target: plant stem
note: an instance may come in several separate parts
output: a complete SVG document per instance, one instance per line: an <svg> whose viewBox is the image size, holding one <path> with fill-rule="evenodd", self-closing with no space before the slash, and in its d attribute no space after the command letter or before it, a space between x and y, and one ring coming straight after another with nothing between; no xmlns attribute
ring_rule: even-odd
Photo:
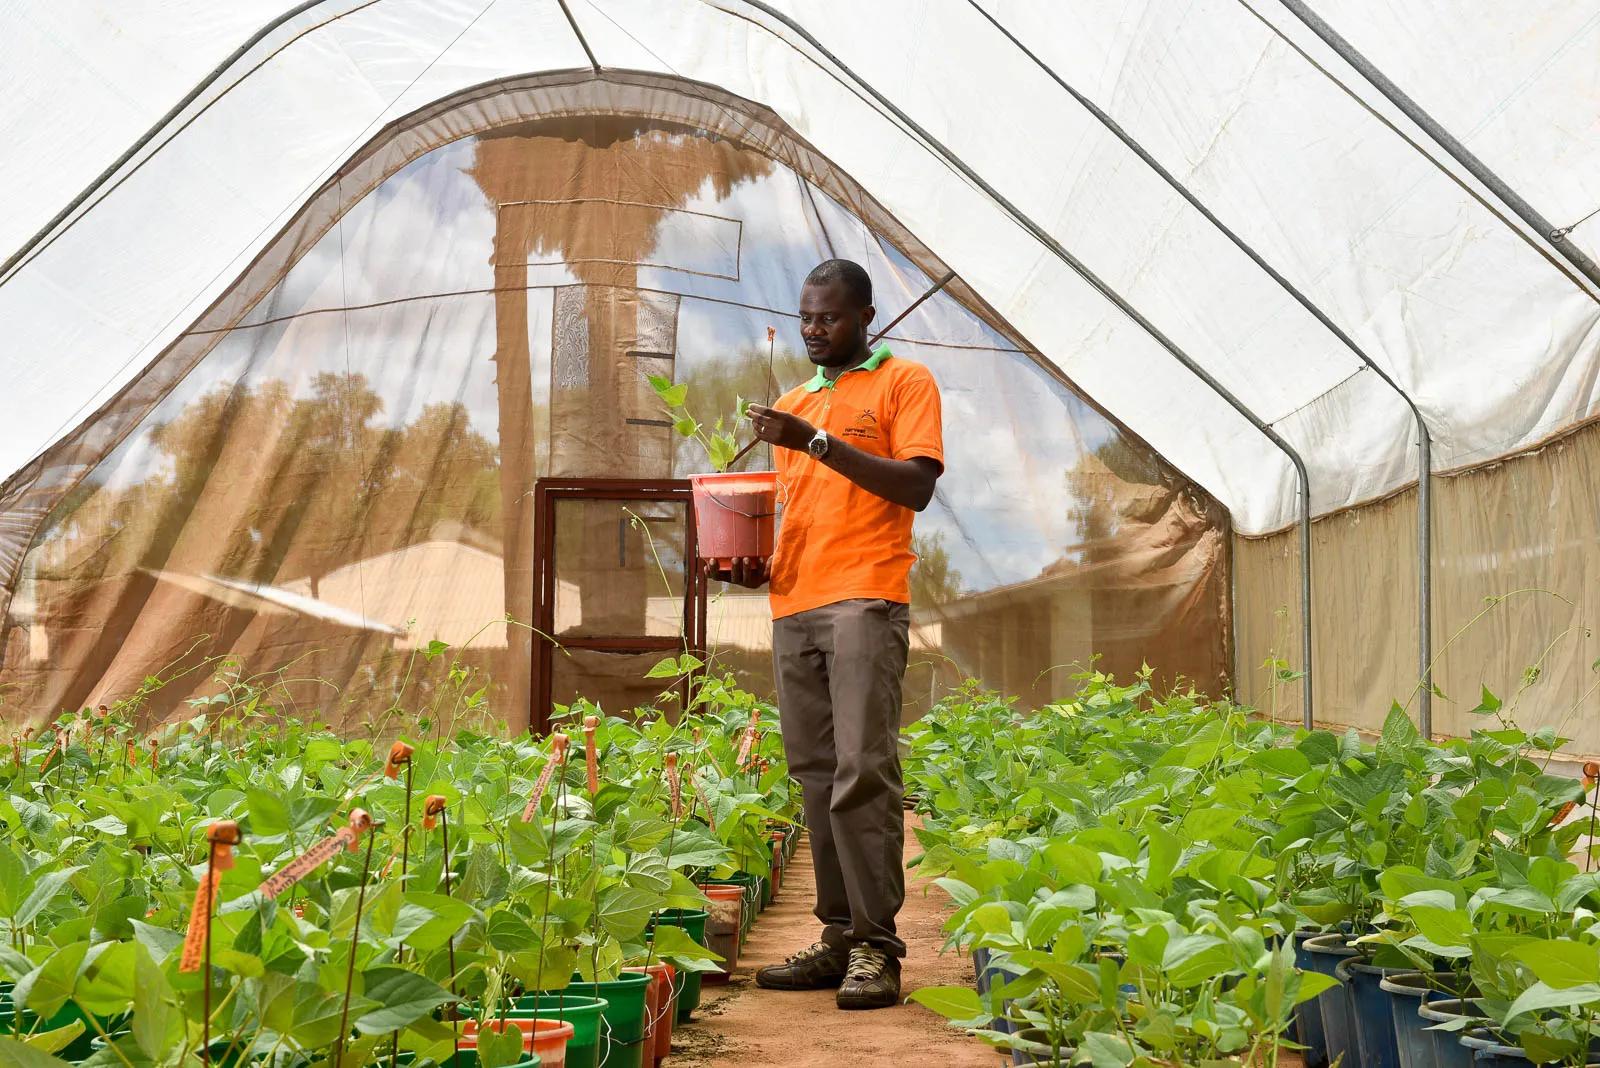
<svg viewBox="0 0 1600 1068"><path fill-rule="evenodd" d="M203 1032L201 1054L203 1063L210 1065L210 1042L212 963L211 945L212 935L212 899L216 892L213 873L218 844L214 841L209 843L207 870L204 876L208 884L205 896L205 928L203 982Z"/></svg>
<svg viewBox="0 0 1600 1068"><path fill-rule="evenodd" d="M341 1063L348 1032L348 1018L355 966L355 961L359 943L359 928L364 902L364 897L376 831L376 827L367 829L368 844L365 851L353 926L341 1018L340 1031L336 1041L332 1068L339 1068Z"/></svg>
<svg viewBox="0 0 1600 1068"><path fill-rule="evenodd" d="M448 818L447 809L440 812L440 816L443 852L443 872L445 897L451 897L451 882L450 851L448 833ZM450 973L450 988L452 996L456 996L456 969L453 942L453 932L447 938L447 950ZM457 1060L459 1053L459 1012L452 1008L453 1051Z"/></svg>

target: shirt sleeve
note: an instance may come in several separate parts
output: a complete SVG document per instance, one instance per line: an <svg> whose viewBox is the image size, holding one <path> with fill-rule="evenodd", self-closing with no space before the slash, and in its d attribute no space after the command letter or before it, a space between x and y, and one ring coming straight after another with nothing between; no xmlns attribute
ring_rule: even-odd
<svg viewBox="0 0 1600 1068"><path fill-rule="evenodd" d="M935 460L943 471L944 457L942 433L942 405L938 387L930 371L919 367L916 373L908 376L896 386L894 398L895 405L890 430L891 457L898 460L922 457Z"/></svg>

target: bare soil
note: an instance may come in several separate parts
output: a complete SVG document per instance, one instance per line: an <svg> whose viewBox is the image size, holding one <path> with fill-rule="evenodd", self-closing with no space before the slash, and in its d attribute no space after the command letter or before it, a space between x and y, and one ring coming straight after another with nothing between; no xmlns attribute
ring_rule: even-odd
<svg viewBox="0 0 1600 1068"><path fill-rule="evenodd" d="M977 1040L949 1027L942 1018L914 1003L881 1010L847 1012L836 1009L833 991L785 992L764 990L754 986L754 971L814 942L821 930L812 912L814 888L808 844L802 842L774 904L761 914L740 957L734 976L726 986L706 985L704 998L693 1022L676 1030L668 1068L840 1068L847 1065L939 1066L943 1068L996 1068L1000 1055ZM909 950L902 971L903 994L928 985L971 984L973 976L969 957L939 953L948 901L938 888L908 877L907 899L897 924ZM908 858L917 849L908 827Z"/></svg>

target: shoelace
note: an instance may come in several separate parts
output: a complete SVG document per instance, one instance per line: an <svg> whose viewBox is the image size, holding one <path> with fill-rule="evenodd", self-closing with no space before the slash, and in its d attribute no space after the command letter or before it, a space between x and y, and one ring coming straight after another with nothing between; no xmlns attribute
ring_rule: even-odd
<svg viewBox="0 0 1600 1068"><path fill-rule="evenodd" d="M851 949L847 968L847 978L862 980L872 980L881 976L887 965L887 953L870 946L858 946Z"/></svg>
<svg viewBox="0 0 1600 1068"><path fill-rule="evenodd" d="M791 964L799 962L804 962L833 953L833 947L822 941L818 941L810 946L786 958L785 963Z"/></svg>

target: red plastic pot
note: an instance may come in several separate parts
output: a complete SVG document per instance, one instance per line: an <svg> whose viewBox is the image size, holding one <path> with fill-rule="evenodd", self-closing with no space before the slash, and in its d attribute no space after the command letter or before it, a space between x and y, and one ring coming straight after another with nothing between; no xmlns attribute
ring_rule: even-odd
<svg viewBox="0 0 1600 1068"><path fill-rule="evenodd" d="M676 1014L675 987L676 968L669 963L659 962L645 966L624 968L626 972L649 974L653 978L647 996L647 1027L646 1050L650 1053L653 1062L658 1063L669 1055Z"/></svg>
<svg viewBox="0 0 1600 1068"><path fill-rule="evenodd" d="M707 947L724 959L719 971L704 973L703 981L707 983L726 982L737 964L743 925L744 889L741 885L702 884L700 888L710 900L707 910L709 914L705 930Z"/></svg>
<svg viewBox="0 0 1600 1068"><path fill-rule="evenodd" d="M460 1041L461 1048L476 1049L479 1029L500 1032L508 1030L521 1030L524 1036L524 1051L538 1055L543 1068L565 1068L567 1044L576 1031L572 1023L551 1019L522 1019L510 1018L503 1020L492 1018L482 1022L471 1020L465 1022Z"/></svg>

